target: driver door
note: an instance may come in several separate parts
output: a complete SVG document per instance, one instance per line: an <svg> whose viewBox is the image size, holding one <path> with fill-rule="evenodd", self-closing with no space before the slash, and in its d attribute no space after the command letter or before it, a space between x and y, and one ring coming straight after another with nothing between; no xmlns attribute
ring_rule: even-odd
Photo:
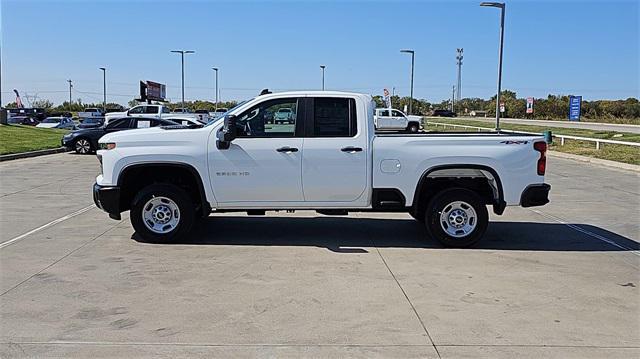
<svg viewBox="0 0 640 359"><path fill-rule="evenodd" d="M228 149L218 149L215 144L216 136L211 136L209 144L209 168L212 190L220 208L246 207L276 206L304 201L302 189L302 158L303 140L302 135L303 113L299 108L302 101L298 98L285 98L264 101L237 116L237 138L232 141ZM282 108L290 108L293 123L276 124L274 120L275 113Z"/></svg>

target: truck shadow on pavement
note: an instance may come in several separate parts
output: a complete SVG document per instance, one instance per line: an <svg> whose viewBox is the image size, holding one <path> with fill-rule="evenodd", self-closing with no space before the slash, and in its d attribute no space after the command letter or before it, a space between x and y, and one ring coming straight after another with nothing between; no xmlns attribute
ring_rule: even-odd
<svg viewBox="0 0 640 359"><path fill-rule="evenodd" d="M312 246L324 248L339 253L365 253L373 247L438 249L443 247L440 243L429 237L421 224L414 220L406 219L384 219L341 217L221 217L211 216L201 222L188 237L171 244L192 245L288 246ZM625 251L638 250L640 246L639 242L594 226L583 224L576 224L582 231L574 229L564 224L521 222L490 222L484 238L472 248L477 249L505 250L554 251ZM134 234L135 241L143 242L142 238Z"/></svg>

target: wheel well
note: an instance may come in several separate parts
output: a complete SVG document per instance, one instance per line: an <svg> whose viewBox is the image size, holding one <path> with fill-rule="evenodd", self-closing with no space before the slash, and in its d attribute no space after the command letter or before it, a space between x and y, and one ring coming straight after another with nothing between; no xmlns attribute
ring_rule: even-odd
<svg viewBox="0 0 640 359"><path fill-rule="evenodd" d="M504 201L502 186L499 178L493 169L483 166L479 166L469 165L468 167L446 166L435 168L424 173L417 186L412 207L413 214L422 217L429 201L434 195L446 189L455 187L468 189L476 193L486 205L493 205L495 214L502 214L506 205Z"/></svg>
<svg viewBox="0 0 640 359"><path fill-rule="evenodd" d="M175 185L183 189L188 193L196 207L196 212L201 212L203 216L209 214L211 210L206 198L202 181L197 171L191 166L179 164L144 164L127 167L123 170L118 180L118 185L120 188L120 210L125 211L130 209L132 200L141 189L149 185L157 183L166 183Z"/></svg>

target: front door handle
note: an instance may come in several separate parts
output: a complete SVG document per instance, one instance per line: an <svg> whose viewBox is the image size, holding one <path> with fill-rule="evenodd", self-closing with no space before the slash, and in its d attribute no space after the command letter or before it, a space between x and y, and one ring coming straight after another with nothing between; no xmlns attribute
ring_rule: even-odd
<svg viewBox="0 0 640 359"><path fill-rule="evenodd" d="M342 152L347 152L352 153L357 152L361 152L363 149L359 147L348 146L341 149Z"/></svg>
<svg viewBox="0 0 640 359"><path fill-rule="evenodd" d="M286 146L285 147L281 147L275 150L278 152L285 153L298 152L298 148L294 148Z"/></svg>

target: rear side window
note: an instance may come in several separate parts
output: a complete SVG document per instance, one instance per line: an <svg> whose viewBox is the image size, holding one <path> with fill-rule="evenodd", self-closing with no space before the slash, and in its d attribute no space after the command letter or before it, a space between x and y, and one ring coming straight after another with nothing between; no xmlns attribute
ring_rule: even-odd
<svg viewBox="0 0 640 359"><path fill-rule="evenodd" d="M355 100L347 98L328 98L320 97L314 99L314 137L352 137L357 134Z"/></svg>

